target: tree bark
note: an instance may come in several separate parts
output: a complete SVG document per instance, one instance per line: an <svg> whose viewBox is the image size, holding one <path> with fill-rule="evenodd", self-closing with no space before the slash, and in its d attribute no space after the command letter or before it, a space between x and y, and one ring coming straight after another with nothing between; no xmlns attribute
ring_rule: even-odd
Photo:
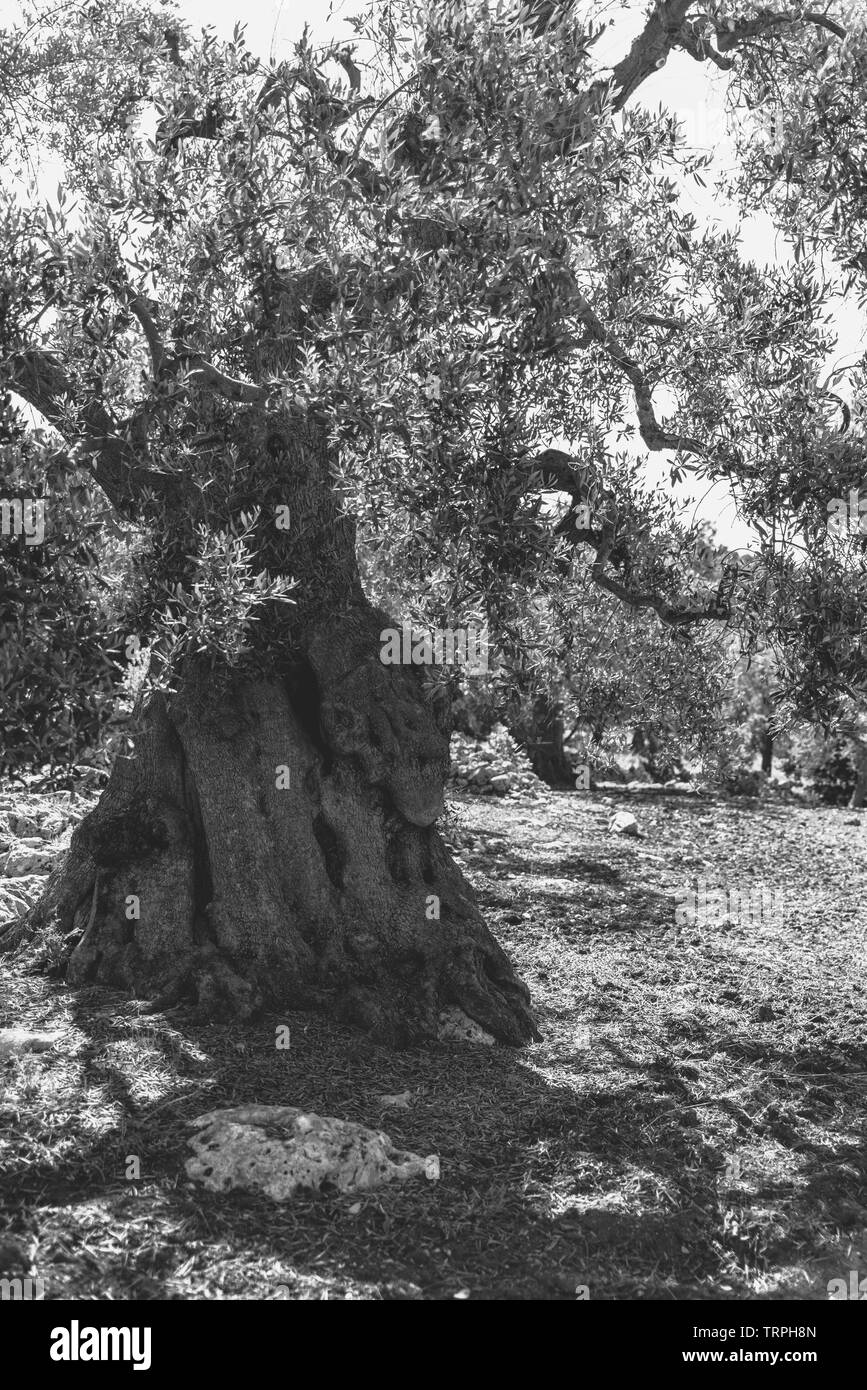
<svg viewBox="0 0 867 1390"><path fill-rule="evenodd" d="M449 763L448 706L427 696L421 668L380 662L380 633L390 620L367 602L358 579L352 526L340 515L323 459L310 447L293 489L291 456L284 460L282 493L293 516L292 573L305 576L295 606L287 606L286 655L274 659L272 673L222 682L191 669L174 695L154 694L146 706L132 756L118 758L100 803L75 831L66 861L52 874L43 901L7 935L6 947L50 931L70 983L100 982L164 1004L191 995L205 1016L250 1018L264 1007L317 1007L396 1044L434 1038L443 1009L458 1007L497 1039L515 1046L537 1036L526 989L484 923L473 893L435 829ZM261 539L270 571L280 564L273 523Z"/></svg>

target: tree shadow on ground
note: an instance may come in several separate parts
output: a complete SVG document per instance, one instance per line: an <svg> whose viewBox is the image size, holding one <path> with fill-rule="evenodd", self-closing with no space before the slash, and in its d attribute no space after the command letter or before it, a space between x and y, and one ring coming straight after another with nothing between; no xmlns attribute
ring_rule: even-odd
<svg viewBox="0 0 867 1390"><path fill-rule="evenodd" d="M707 998L765 1001L768 985L756 978L731 991L731 972L710 949L703 978L700 958L673 952L646 929L672 920L672 899L646 882L645 866L626 843L599 841L584 828L576 849L531 857L503 836L476 834L482 848L469 867L509 953L536 972L547 1037L525 1052L447 1045L396 1052L310 1014L271 1015L252 1025L202 1025L182 1008L151 1016L120 995L38 983L70 1017L75 1043L70 1055L42 1056L13 1078L3 1107L8 1136L2 1172L8 1224L37 1230L48 1298L416 1298L573 1299L578 1285L588 1285L591 1298L826 1298L827 1280L858 1267L867 1220L863 1103L867 1051L826 1018L818 1041L805 1031L812 1006L790 994L777 1042L749 1032L746 1002L712 1009ZM290 1105L384 1129L401 1149L440 1156L443 1177L344 1196L301 1195L280 1206L258 1195L206 1193L185 1175L191 1120L208 1110L252 1102ZM672 1012L670 985L678 977L701 980L705 995ZM599 954L576 946L576 974L565 964L570 937L596 936ZM384 1107L381 1097L409 1091L409 1108ZM292 1045L278 1049L276 1028L289 1024ZM129 1156L140 1158L140 1178L126 1178ZM562 827L550 836L554 846L569 839ZM772 945L783 965L786 939Z"/></svg>
<svg viewBox="0 0 867 1390"><path fill-rule="evenodd" d="M825 1278L827 1252L815 1234L864 1188L864 1155L849 1137L829 1144L797 1142L800 1180L744 1195L720 1187L729 1145L711 1122L713 1107L696 1108L689 1072L659 1058L646 1060L612 1047L610 1064L588 1074L579 1057L544 1074L530 1051L452 1046L394 1052L312 1015L269 1016L253 1027L199 1026L183 1009L145 1018L118 997L87 989L73 999L74 1023L86 1040L77 1053L74 1090L81 1104L77 1127L66 1128L63 1144L26 1142L4 1169L4 1190L15 1195L15 1220L37 1224L48 1297L430 1298L571 1299L586 1284L591 1299L738 1297L733 1269L813 1259ZM189 1122L205 1110L251 1102L294 1105L385 1129L400 1148L440 1155L443 1177L342 1196L302 1195L281 1206L255 1194L211 1194L187 1181ZM726 1227L726 1211L772 1201L785 1209L785 1230L759 1220ZM767 1079L756 1079L760 1094L715 1102L722 1114L737 1118L765 1109ZM810 1088L812 1075L798 1071L799 1053L775 1058L791 1084ZM825 1297L816 1283L794 1281L768 1297ZM408 1091L408 1109L383 1108L380 1097ZM126 1180L125 1164L132 1153L141 1159L141 1179ZM277 1027L289 1023L291 1048L275 1047ZM24 1123L41 1130L48 1121L38 1113Z"/></svg>

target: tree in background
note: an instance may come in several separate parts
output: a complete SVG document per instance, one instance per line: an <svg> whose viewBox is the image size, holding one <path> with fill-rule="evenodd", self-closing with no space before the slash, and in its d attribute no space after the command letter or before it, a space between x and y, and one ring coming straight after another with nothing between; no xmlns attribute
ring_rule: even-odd
<svg viewBox="0 0 867 1390"><path fill-rule="evenodd" d="M0 544L0 771L6 778L37 774L53 783L70 781L70 763L96 757L112 717L119 665L111 650L117 639L110 558L113 553L120 568L119 539L105 504L85 470L75 467L47 434L26 432L7 402L0 426L0 495L14 520L14 503L29 499L31 532L5 536Z"/></svg>

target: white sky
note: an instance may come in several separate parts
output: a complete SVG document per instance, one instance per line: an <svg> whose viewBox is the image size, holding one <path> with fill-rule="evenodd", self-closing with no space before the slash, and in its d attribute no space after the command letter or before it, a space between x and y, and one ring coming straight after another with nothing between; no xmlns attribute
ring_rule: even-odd
<svg viewBox="0 0 867 1390"><path fill-rule="evenodd" d="M740 231L743 254L761 264L780 264L789 260L789 248L765 215L741 223L736 209L719 198L713 186L715 177L733 164L733 145L727 132L724 108L726 76L709 63L699 64L682 52L671 56L665 67L643 84L634 101L650 109L664 107L678 115L687 144L715 152L715 162L704 175L708 185L704 190L691 180L682 180L682 199L701 224ZM192 26L212 25L221 36L229 37L237 21L245 25L248 48L265 59L271 54L278 60L288 57L306 22L314 39L353 37L343 18L361 8L352 0L247 0L178 0L177 9ZM719 539L730 546L749 546L755 538L737 519L730 494L722 483L707 491L688 484L674 490L680 500L696 499L696 514L715 523ZM616 63L644 22L645 0L611 0L605 14L613 23L594 49L599 65ZM834 316L839 346L827 366L852 362L867 349L867 325L852 296L836 303ZM667 456L652 455L647 474L648 484L663 483L669 489ZM52 195L63 170L48 163L40 169L40 185ZM18 13L17 0L0 0L0 23L12 22ZM666 394L664 387L657 395L657 412L664 417ZM583 0L587 9L599 16L599 0ZM637 453L643 450L639 439L635 446Z"/></svg>

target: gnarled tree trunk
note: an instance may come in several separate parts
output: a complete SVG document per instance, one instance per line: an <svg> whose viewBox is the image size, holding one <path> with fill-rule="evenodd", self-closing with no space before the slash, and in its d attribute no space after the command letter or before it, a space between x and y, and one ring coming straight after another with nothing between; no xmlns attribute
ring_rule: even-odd
<svg viewBox="0 0 867 1390"><path fill-rule="evenodd" d="M536 1035L526 990L483 921L471 890L435 829L448 767L448 709L427 696L420 668L382 664L379 633L390 621L367 602L358 580L352 524L338 511L322 442L297 426L281 445L279 500L291 509L290 547L272 525L258 539L270 571L290 573L301 581L297 604L286 608L285 646L266 673L222 682L191 668L174 695L154 694L146 705L133 756L119 758L98 807L76 828L68 856L15 939L49 928L62 934L69 982L100 982L165 1002L192 994L208 1015L250 1017L263 1006L317 1007L396 1043L435 1037L441 1010L457 1006L496 1038L517 1045Z"/></svg>

